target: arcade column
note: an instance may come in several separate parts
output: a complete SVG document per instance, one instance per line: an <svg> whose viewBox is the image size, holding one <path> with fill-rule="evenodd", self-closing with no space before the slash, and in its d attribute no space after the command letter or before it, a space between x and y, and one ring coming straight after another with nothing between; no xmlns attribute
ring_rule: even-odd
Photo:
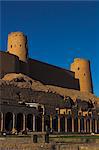
<svg viewBox="0 0 99 150"><path fill-rule="evenodd" d="M86 133L87 132L86 129L86 118L84 116L84 132Z"/></svg>
<svg viewBox="0 0 99 150"><path fill-rule="evenodd" d="M97 119L95 119L95 133L97 133Z"/></svg>
<svg viewBox="0 0 99 150"><path fill-rule="evenodd" d="M25 130L26 126L26 121L25 123L26 119L26 115L24 113L23 116L23 132Z"/></svg>
<svg viewBox="0 0 99 150"><path fill-rule="evenodd" d="M42 115L42 132L44 132L44 115Z"/></svg>
<svg viewBox="0 0 99 150"><path fill-rule="evenodd" d="M74 116L72 116L72 132L74 132Z"/></svg>
<svg viewBox="0 0 99 150"><path fill-rule="evenodd" d="M4 115L1 111L1 133L3 131L4 121Z"/></svg>
<svg viewBox="0 0 99 150"><path fill-rule="evenodd" d="M35 115L33 113L33 131L35 131Z"/></svg>
<svg viewBox="0 0 99 150"><path fill-rule="evenodd" d="M65 116L65 132L67 132L67 116Z"/></svg>
<svg viewBox="0 0 99 150"><path fill-rule="evenodd" d="M52 126L53 121L52 123L53 119L52 115L50 115L50 128L52 131L53 125Z"/></svg>
<svg viewBox="0 0 99 150"><path fill-rule="evenodd" d="M58 115L58 132L60 132L60 115Z"/></svg>
<svg viewBox="0 0 99 150"><path fill-rule="evenodd" d="M14 113L13 114L13 120L12 129L12 133L15 133L15 129L16 131L15 126L15 119L16 117Z"/></svg>
<svg viewBox="0 0 99 150"><path fill-rule="evenodd" d="M90 133L92 133L92 118L90 118Z"/></svg>
<svg viewBox="0 0 99 150"><path fill-rule="evenodd" d="M78 115L78 131L80 134L80 117Z"/></svg>

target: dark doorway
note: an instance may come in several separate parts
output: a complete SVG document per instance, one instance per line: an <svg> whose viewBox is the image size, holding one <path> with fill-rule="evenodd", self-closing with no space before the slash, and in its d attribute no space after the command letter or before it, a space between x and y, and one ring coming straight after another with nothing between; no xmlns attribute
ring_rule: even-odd
<svg viewBox="0 0 99 150"><path fill-rule="evenodd" d="M66 117L62 116L60 118L60 130L61 132L65 132L65 118Z"/></svg>
<svg viewBox="0 0 99 150"><path fill-rule="evenodd" d="M27 117L27 128L31 131L33 131L33 115L32 114L28 114Z"/></svg>
<svg viewBox="0 0 99 150"><path fill-rule="evenodd" d="M87 129L86 127L87 130L87 133L91 132L90 131L90 119L87 119L86 122L87 127L86 125Z"/></svg>
<svg viewBox="0 0 99 150"><path fill-rule="evenodd" d="M97 121L97 133L99 133L99 118Z"/></svg>
<svg viewBox="0 0 99 150"><path fill-rule="evenodd" d="M11 112L7 112L9 113L6 113L5 118L5 128L7 131L11 131L13 126L13 114Z"/></svg>
<svg viewBox="0 0 99 150"><path fill-rule="evenodd" d="M17 115L17 120L16 127L18 132L22 130L23 130L23 115L24 114L20 113L18 114Z"/></svg>
<svg viewBox="0 0 99 150"><path fill-rule="evenodd" d="M52 125L54 131L58 131L58 116L54 115L56 116L53 116Z"/></svg>
<svg viewBox="0 0 99 150"><path fill-rule="evenodd" d="M84 130L84 118L81 118L80 121L80 132L82 132L83 134Z"/></svg>
<svg viewBox="0 0 99 150"><path fill-rule="evenodd" d="M73 118L69 117L67 119L67 132L72 132L72 119Z"/></svg>
<svg viewBox="0 0 99 150"><path fill-rule="evenodd" d="M78 132L78 118L76 118L78 117L74 118L74 132Z"/></svg>
<svg viewBox="0 0 99 150"><path fill-rule="evenodd" d="M93 119L92 122L92 132L95 132L95 119Z"/></svg>
<svg viewBox="0 0 99 150"><path fill-rule="evenodd" d="M50 116L48 115L47 114L44 118L44 129L45 131L49 131L50 129Z"/></svg>
<svg viewBox="0 0 99 150"><path fill-rule="evenodd" d="M36 131L42 131L42 115L38 115L37 117L36 115Z"/></svg>
<svg viewBox="0 0 99 150"><path fill-rule="evenodd" d="M1 130L1 118L2 120L1 115L1 111L0 114L0 132Z"/></svg>

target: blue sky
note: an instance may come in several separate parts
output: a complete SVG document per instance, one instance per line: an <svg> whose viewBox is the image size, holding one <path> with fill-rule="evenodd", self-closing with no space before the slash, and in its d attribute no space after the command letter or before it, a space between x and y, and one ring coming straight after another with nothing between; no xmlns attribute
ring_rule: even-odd
<svg viewBox="0 0 99 150"><path fill-rule="evenodd" d="M99 96L99 1L71 1L48 1L35 1L1 1L1 19L0 50L7 50L7 36L9 32L16 31L21 31L26 34L28 38L29 56L35 59L68 69L70 68L70 64L72 63L74 58L77 57L88 59L91 61L91 67L93 83L94 87L94 91L97 96Z"/></svg>

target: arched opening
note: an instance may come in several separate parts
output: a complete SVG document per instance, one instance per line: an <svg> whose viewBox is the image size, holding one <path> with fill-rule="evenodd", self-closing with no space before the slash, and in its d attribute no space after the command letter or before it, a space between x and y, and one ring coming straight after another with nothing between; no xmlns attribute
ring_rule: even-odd
<svg viewBox="0 0 99 150"><path fill-rule="evenodd" d="M80 132L84 132L84 118L81 118L80 121Z"/></svg>
<svg viewBox="0 0 99 150"><path fill-rule="evenodd" d="M28 114L27 117L27 128L31 131L33 131L33 115L32 114Z"/></svg>
<svg viewBox="0 0 99 150"><path fill-rule="evenodd" d="M92 132L95 132L95 119L93 119L92 122Z"/></svg>
<svg viewBox="0 0 99 150"><path fill-rule="evenodd" d="M50 116L48 115L46 115L44 119L44 129L45 131L49 131L50 129Z"/></svg>
<svg viewBox="0 0 99 150"><path fill-rule="evenodd" d="M24 114L21 113L17 114L17 118L16 125L17 130L19 133L22 129L23 131L23 115Z"/></svg>
<svg viewBox="0 0 99 150"><path fill-rule="evenodd" d="M54 115L56 116L53 116L52 124L53 128L54 131L58 131L58 116Z"/></svg>
<svg viewBox="0 0 99 150"><path fill-rule="evenodd" d="M0 132L1 130L1 121L2 117L1 116L1 111L0 114Z"/></svg>
<svg viewBox="0 0 99 150"><path fill-rule="evenodd" d="M40 106L38 106L39 115L37 116L36 116L35 120L36 122L35 121L36 127L36 131L42 131L42 120L43 108Z"/></svg>
<svg viewBox="0 0 99 150"><path fill-rule="evenodd" d="M97 133L99 133L99 118L97 121Z"/></svg>
<svg viewBox="0 0 99 150"><path fill-rule="evenodd" d="M37 117L36 115L36 131L42 131L42 115L38 115Z"/></svg>
<svg viewBox="0 0 99 150"><path fill-rule="evenodd" d="M88 134L90 131L90 119L87 119L86 122L86 130Z"/></svg>
<svg viewBox="0 0 99 150"><path fill-rule="evenodd" d="M60 130L61 132L65 132L65 118L66 117L62 116L60 118Z"/></svg>
<svg viewBox="0 0 99 150"><path fill-rule="evenodd" d="M7 131L11 131L13 126L13 114L11 112L7 112L9 113L6 113L5 118L5 128Z"/></svg>
<svg viewBox="0 0 99 150"><path fill-rule="evenodd" d="M74 132L78 132L78 118L76 118L78 117L74 118Z"/></svg>
<svg viewBox="0 0 99 150"><path fill-rule="evenodd" d="M67 119L67 132L72 132L72 119L73 118L69 117Z"/></svg>

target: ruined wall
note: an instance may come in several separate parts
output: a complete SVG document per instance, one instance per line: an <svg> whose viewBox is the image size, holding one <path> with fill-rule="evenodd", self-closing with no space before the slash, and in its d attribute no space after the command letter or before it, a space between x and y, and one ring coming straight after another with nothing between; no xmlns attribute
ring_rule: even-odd
<svg viewBox="0 0 99 150"><path fill-rule="evenodd" d="M18 85L14 82L5 81L0 80L0 107L2 112L7 112L11 111L12 112L17 112L15 113L22 111L20 112L24 112L26 113L34 111L33 108L27 107L23 105L19 105L18 103L19 101L34 103L32 102L37 103L43 104L45 105L46 113L46 114L55 113L56 113L55 108L55 107L62 106L60 105L64 106L64 101L63 97L58 94L55 94L51 92L35 91L30 88L20 88L16 86ZM20 82L18 83L22 85L22 82ZM35 113L37 113L36 111ZM24 83L25 85L25 82Z"/></svg>

